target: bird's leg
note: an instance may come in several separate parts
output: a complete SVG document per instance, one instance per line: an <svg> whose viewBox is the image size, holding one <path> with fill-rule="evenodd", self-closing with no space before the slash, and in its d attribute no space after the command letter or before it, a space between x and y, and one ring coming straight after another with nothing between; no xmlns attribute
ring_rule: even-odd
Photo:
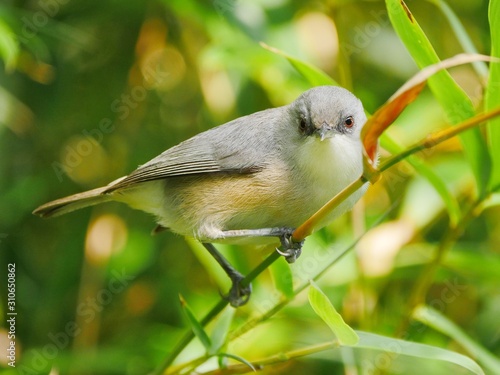
<svg viewBox="0 0 500 375"><path fill-rule="evenodd" d="M234 307L238 307L243 305L247 303L250 297L252 290L251 285L246 286L242 286L241 282L245 277L235 269L211 243L202 242L202 244L220 265L231 280L232 284L231 288L228 294L222 296Z"/></svg>
<svg viewBox="0 0 500 375"><path fill-rule="evenodd" d="M294 229L283 227L278 227L276 228L248 229L249 230L233 230L223 231L221 238L256 237L278 237L283 248L283 252L277 249L280 255L284 256L288 263L293 263L301 254L302 248L304 241L297 242L293 240L292 236Z"/></svg>
<svg viewBox="0 0 500 375"><path fill-rule="evenodd" d="M294 228L269 228L242 230L233 230L223 231L221 236L212 240L220 240L230 238L261 237L279 237L283 251L277 250L280 255L284 256L288 263L293 263L300 256L304 241L297 242L293 240L292 236ZM228 294L223 297L234 307L238 307L247 303L250 297L252 290L251 285L245 286L241 286L241 282L245 277L235 269L222 255L215 247L214 245L208 242L202 242L203 245L220 265L231 280L232 284L231 288Z"/></svg>

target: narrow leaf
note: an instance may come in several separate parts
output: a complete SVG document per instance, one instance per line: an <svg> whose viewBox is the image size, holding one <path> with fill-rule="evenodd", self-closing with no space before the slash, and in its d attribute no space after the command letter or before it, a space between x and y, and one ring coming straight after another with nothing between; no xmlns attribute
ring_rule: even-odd
<svg viewBox="0 0 500 375"><path fill-rule="evenodd" d="M489 142L489 148L492 159L492 174L490 184L490 190L500 190L500 118L496 118L489 121L487 127ZM496 0L491 0L489 4L489 18L491 37L491 55L495 57L500 57L500 1ZM486 110L490 110L498 106L500 95L500 63L492 63L490 69L490 74L486 90L485 103Z"/></svg>
<svg viewBox="0 0 500 375"><path fill-rule="evenodd" d="M361 138L363 142L364 148L371 164L374 164L376 159L378 143L378 139L387 127L391 125L408 104L414 101L422 90L425 85L425 81L414 85L410 86L403 91L398 91L398 93L392 97L369 118L363 128L361 134Z"/></svg>
<svg viewBox="0 0 500 375"><path fill-rule="evenodd" d="M313 309L320 318L328 325L335 335L341 345L356 345L359 339L354 330L348 325L344 321L340 314L336 310L327 297L311 279L310 283L309 294L309 301Z"/></svg>
<svg viewBox="0 0 500 375"><path fill-rule="evenodd" d="M206 349L207 353L210 353L212 346L210 339L208 335L205 331L201 323L198 321L185 300L180 294L179 297L181 306L186 315L189 324L193 332L198 338Z"/></svg>
<svg viewBox="0 0 500 375"><path fill-rule="evenodd" d="M251 370L255 372L256 370L256 368L252 365L253 364L242 357L233 354L227 353L219 353L218 356L221 357L225 357L234 359L244 364L250 368Z"/></svg>
<svg viewBox="0 0 500 375"><path fill-rule="evenodd" d="M389 17L394 28L404 44L417 64L421 68L441 62L428 39L409 9L403 0L386 0ZM455 124L473 116L475 112L471 100L454 80L447 71L440 71L429 79L429 86L432 92L444 110L450 123ZM470 165L476 181L479 196L484 196L490 176L491 168L491 160L486 148L485 142L479 129L474 129L459 135L467 159Z"/></svg>
<svg viewBox="0 0 500 375"><path fill-rule="evenodd" d="M290 63L310 84L314 86L328 85L339 86L333 79L320 69L310 64L293 57L278 49L261 42L260 45L264 48L272 52L282 56L286 58Z"/></svg>
<svg viewBox="0 0 500 375"><path fill-rule="evenodd" d="M401 87L393 96L390 100L411 88L419 84L428 80L437 73L445 69L447 69L461 65L481 61L499 61L487 55L462 53L449 58L424 67Z"/></svg>
<svg viewBox="0 0 500 375"><path fill-rule="evenodd" d="M220 314L216 321L212 330L211 337L212 346L211 346L209 354L214 354L218 352L224 345L230 328L233 317L236 310L233 308L226 308L222 314Z"/></svg>
<svg viewBox="0 0 500 375"><path fill-rule="evenodd" d="M500 360L493 355L463 332L458 326L438 311L427 306L421 305L416 308L413 312L413 317L417 320L452 338L465 348L472 355L481 363L490 370L493 374L500 374Z"/></svg>
<svg viewBox="0 0 500 375"><path fill-rule="evenodd" d="M362 348L376 350L385 353L393 353L396 355L405 355L419 358L427 360L436 360L448 362L464 368L477 375L485 375L480 366L470 358L458 353L447 350L441 348L423 344L391 338L367 332L356 331L359 338L359 343L353 348Z"/></svg>

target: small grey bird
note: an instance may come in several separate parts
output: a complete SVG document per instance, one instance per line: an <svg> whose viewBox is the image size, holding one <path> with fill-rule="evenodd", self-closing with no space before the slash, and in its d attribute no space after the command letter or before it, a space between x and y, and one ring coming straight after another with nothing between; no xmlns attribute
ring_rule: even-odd
<svg viewBox="0 0 500 375"><path fill-rule="evenodd" d="M232 288L226 297L233 306L239 306L247 302L252 288L239 285L243 277L218 253L212 243L270 243L280 241L285 248L284 255L292 263L300 254L301 244L293 243L291 233L336 194L362 174L362 147L360 132L366 120L362 104L352 93L340 87L320 86L306 91L289 105L257 112L234 120L199 134L167 150L126 176L118 179L105 186L46 203L35 210L34 214L44 217L54 217L85 207L109 201L118 201L156 216L159 230L164 228L185 236L191 236L201 241L224 269L232 281ZM366 190L366 184L343 202L322 222L322 227L353 206Z"/></svg>

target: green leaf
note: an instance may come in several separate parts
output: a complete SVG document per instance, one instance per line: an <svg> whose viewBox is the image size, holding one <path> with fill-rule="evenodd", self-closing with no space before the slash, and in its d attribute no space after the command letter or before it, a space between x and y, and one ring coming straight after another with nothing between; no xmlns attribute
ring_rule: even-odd
<svg viewBox="0 0 500 375"><path fill-rule="evenodd" d="M461 210L458 201L446 185L442 178L434 172L431 168L426 165L422 159L415 156L416 155L411 155L405 159L415 170L429 182L441 197L447 208L451 223L453 226L457 224L461 217ZM386 134L383 134L380 139L382 147L393 154L397 154L405 150Z"/></svg>
<svg viewBox="0 0 500 375"><path fill-rule="evenodd" d="M400 0L386 0L389 17L395 30L419 67L422 68L439 62L440 60L431 44L404 1ZM448 119L452 124L456 124L475 115L474 107L470 99L455 81L447 71L442 71L429 78L429 86L433 94L444 110ZM484 196L486 192L491 170L491 160L486 148L485 142L478 128L462 133L459 137L464 148L465 154L475 177L479 196Z"/></svg>
<svg viewBox="0 0 500 375"><path fill-rule="evenodd" d="M500 360L493 355L480 345L474 341L468 336L453 322L436 310L427 306L421 305L416 308L413 312L413 317L417 320L452 338L465 348L465 349L494 374L500 374Z"/></svg>
<svg viewBox="0 0 500 375"><path fill-rule="evenodd" d="M477 375L484 375L483 371L478 364L468 357L461 354L433 346L407 341L387 337L360 331L356 331L359 338L359 343L353 348L361 348L370 349L387 353L394 353L394 355L404 355L429 360L435 360L449 362L464 368Z"/></svg>
<svg viewBox="0 0 500 375"><path fill-rule="evenodd" d="M310 64L293 57L282 51L273 47L271 47L261 42L262 47L272 52L285 57L296 70L313 86L330 85L334 86L338 86L337 82L320 69Z"/></svg>
<svg viewBox="0 0 500 375"><path fill-rule="evenodd" d="M311 279L310 283L309 294L309 301L313 309L320 318L328 325L335 335L341 345L356 345L359 339L354 330L348 325L344 321L340 314L336 310L327 297Z"/></svg>
<svg viewBox="0 0 500 375"><path fill-rule="evenodd" d="M236 310L233 308L226 308L219 316L214 325L211 335L211 341L212 343L209 354L214 354L218 352L224 345L230 328L233 317Z"/></svg>
<svg viewBox="0 0 500 375"><path fill-rule="evenodd" d="M498 117L489 121L487 127L489 142L489 148L492 159L492 174L490 184L490 190L500 190L500 119ZM490 73L485 96L485 104L486 110L491 110L499 105L500 91L500 63L492 63L490 67ZM489 19L491 34L491 55L495 57L500 57L500 1L496 0L491 0L489 6Z"/></svg>
<svg viewBox="0 0 500 375"><path fill-rule="evenodd" d="M423 79L419 79L418 75L408 81L385 103L367 120L361 131L361 138L364 148L366 156L369 158L368 162L374 166L377 159L377 153L380 135L393 123L406 107L414 101L425 87L426 81L426 72L423 71L419 73Z"/></svg>
<svg viewBox="0 0 500 375"><path fill-rule="evenodd" d="M207 353L210 353L212 346L211 340L208 335L205 331L201 323L197 320L195 316L187 304L187 303L181 295L179 295L180 303L181 301L181 306L186 315L189 324L193 332L198 338L206 349Z"/></svg>
<svg viewBox="0 0 500 375"><path fill-rule="evenodd" d="M293 284L293 276L289 265L283 257L279 257L281 258L274 262L270 267L271 274L273 278L276 289L280 291L287 299L291 299L294 295Z"/></svg>
<svg viewBox="0 0 500 375"><path fill-rule="evenodd" d="M5 66L7 71L12 70L15 66L20 50L18 41L15 35L7 24L0 18L0 57L2 57L5 62Z"/></svg>

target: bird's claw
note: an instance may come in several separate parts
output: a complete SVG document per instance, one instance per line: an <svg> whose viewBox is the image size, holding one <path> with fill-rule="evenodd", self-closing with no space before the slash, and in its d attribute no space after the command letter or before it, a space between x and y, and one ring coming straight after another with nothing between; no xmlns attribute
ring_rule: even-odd
<svg viewBox="0 0 500 375"><path fill-rule="evenodd" d="M299 256L300 256L302 251L302 247L304 243L304 240L297 242L293 240L292 236L294 229L285 229L283 234L279 236L283 250L276 249L279 254L285 257L286 261L289 263L294 263Z"/></svg>
<svg viewBox="0 0 500 375"><path fill-rule="evenodd" d="M252 288L251 284L244 286L241 285L241 281L245 278L240 274L235 274L231 277L232 285L228 293L224 295L221 294L222 298L229 302L230 305L236 308L246 304L249 300L252 292Z"/></svg>

